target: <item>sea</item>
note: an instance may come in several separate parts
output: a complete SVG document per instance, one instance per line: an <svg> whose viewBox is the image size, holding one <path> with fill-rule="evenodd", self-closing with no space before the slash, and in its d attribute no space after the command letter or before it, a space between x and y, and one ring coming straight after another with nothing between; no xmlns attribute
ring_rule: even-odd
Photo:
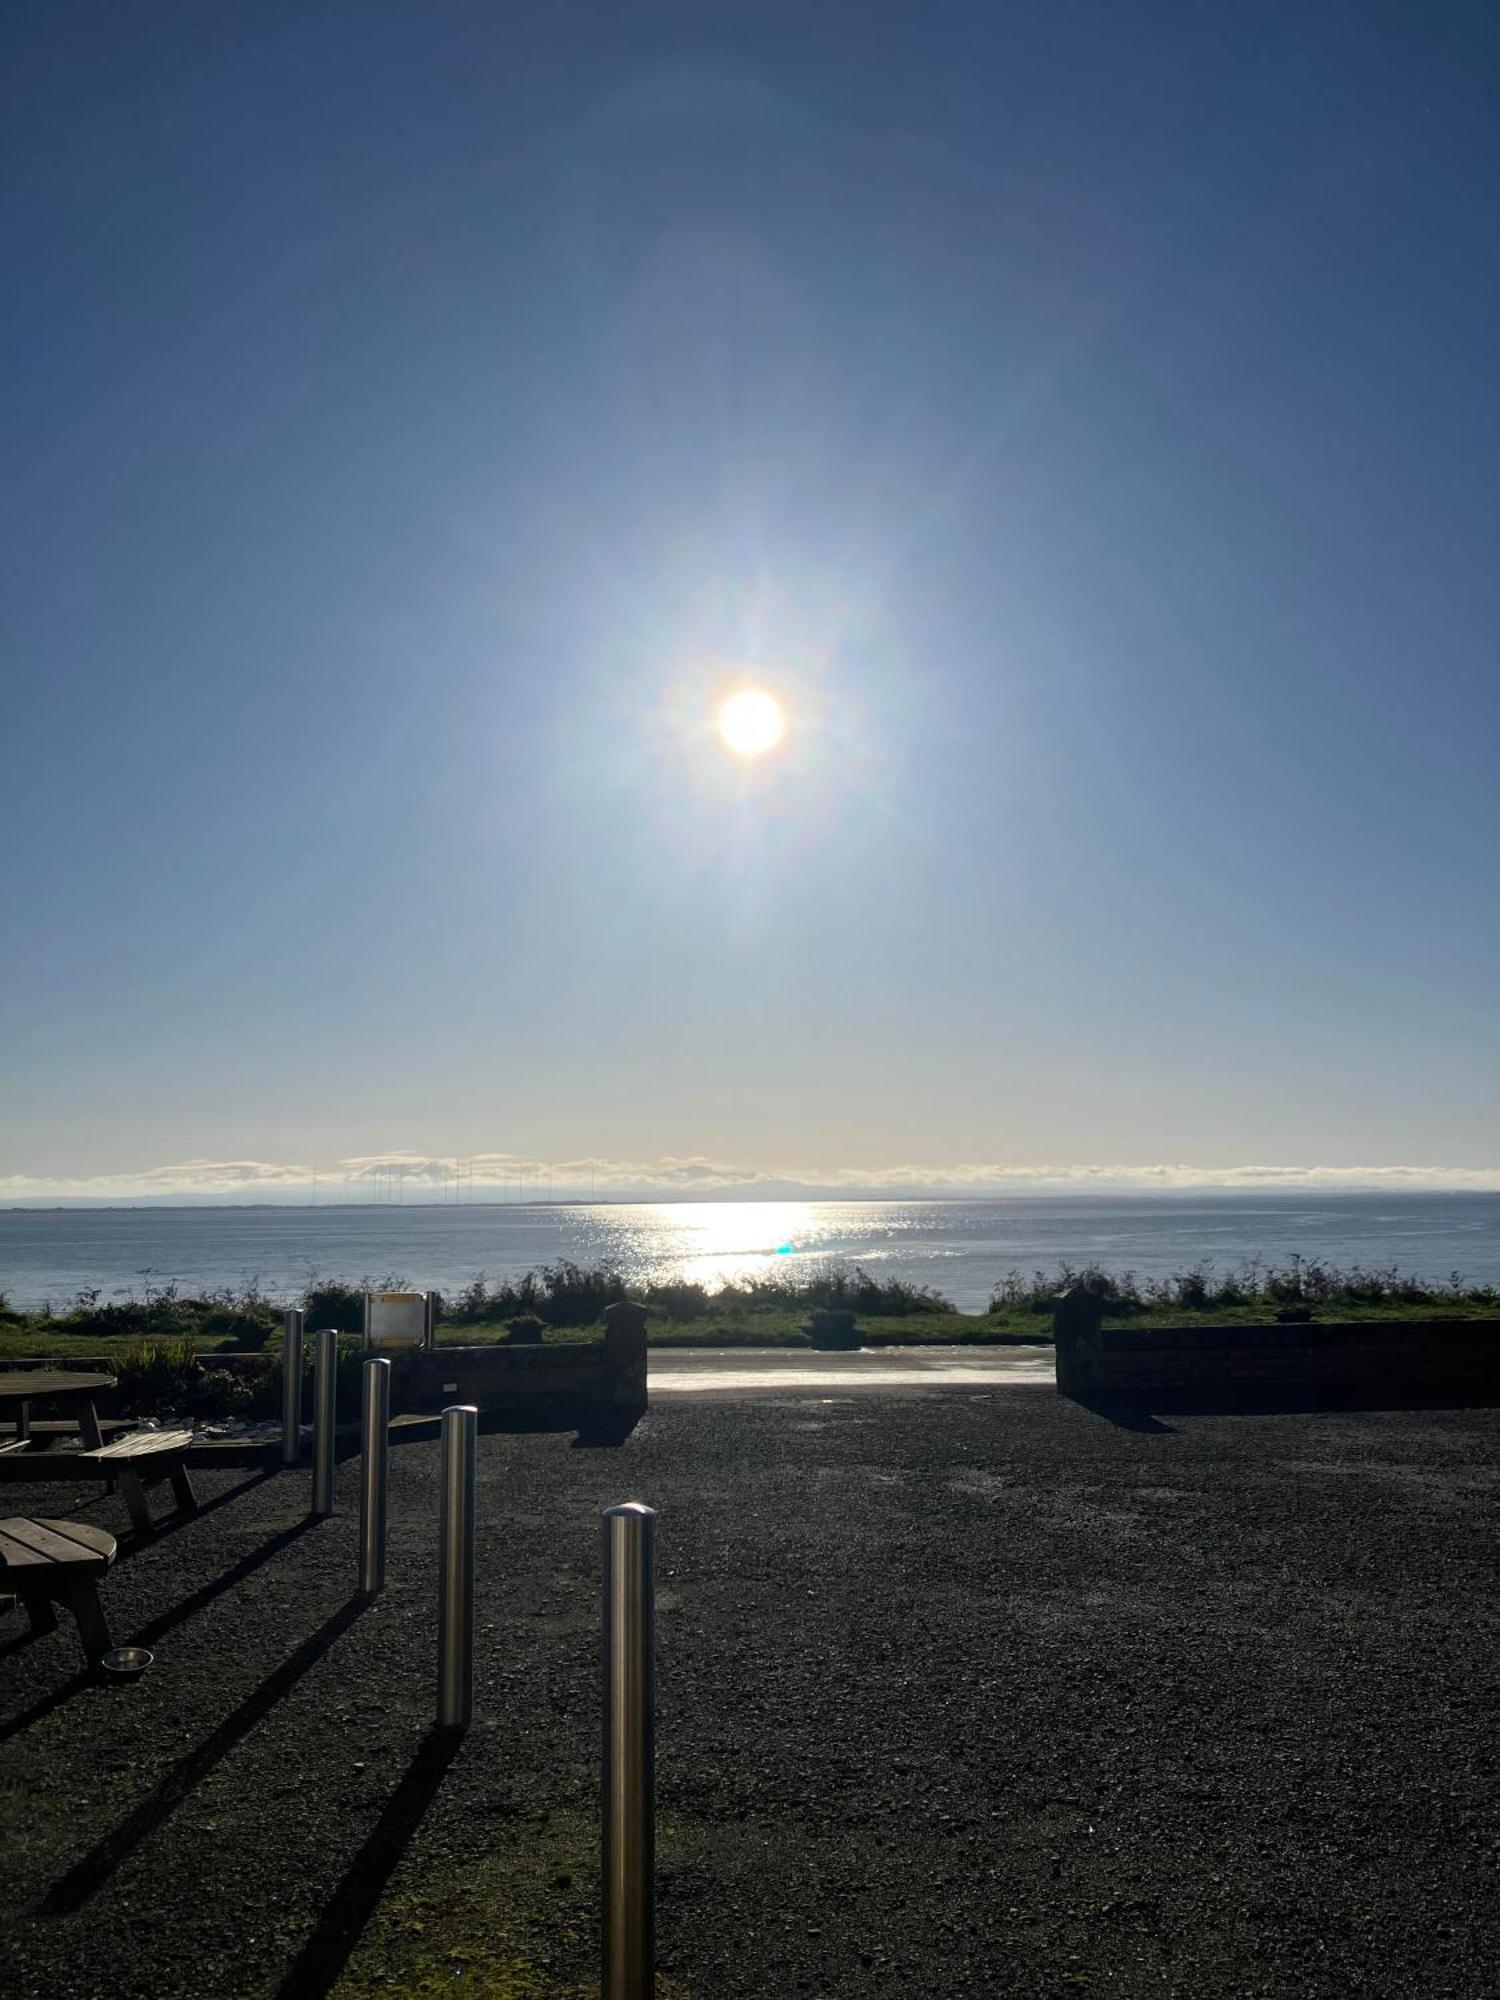
<svg viewBox="0 0 1500 2000"><path fill-rule="evenodd" d="M273 1298L291 1300L316 1276L394 1287L454 1291L481 1274L493 1282L564 1260L616 1268L633 1281L684 1275L709 1286L781 1268L794 1274L833 1259L938 1290L965 1310L981 1310L1005 1275L1095 1264L1150 1280L1204 1264L1226 1273L1248 1263L1282 1266L1299 1257L1344 1267L1397 1268L1422 1280L1500 1285L1500 1193L1251 1194L1240 1193L1022 1196L978 1200L792 1201L553 1204L502 1203L20 1209L0 1212L0 1289L17 1308L64 1307L83 1291L118 1300L173 1284L184 1296L254 1283Z"/></svg>

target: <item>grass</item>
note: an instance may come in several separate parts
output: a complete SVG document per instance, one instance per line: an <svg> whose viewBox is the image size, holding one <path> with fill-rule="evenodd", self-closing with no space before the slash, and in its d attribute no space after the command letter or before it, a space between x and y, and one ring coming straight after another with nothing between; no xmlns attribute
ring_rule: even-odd
<svg viewBox="0 0 1500 2000"><path fill-rule="evenodd" d="M533 1316L543 1321L548 1342L599 1337L602 1312L615 1299L638 1296L649 1305L652 1348L802 1346L814 1309L853 1310L862 1346L1049 1342L1051 1301L1064 1286L1080 1285L1100 1298L1107 1320L1149 1325L1262 1323L1280 1314L1342 1320L1500 1316L1500 1287L1466 1285L1457 1274L1443 1284L1424 1284L1395 1269L1344 1269L1295 1258L1285 1266L1244 1265L1224 1274L1202 1265L1153 1281L1095 1266L1006 1274L983 1313L963 1313L937 1293L836 1263L742 1281L713 1292L687 1280L633 1285L618 1271L560 1263L492 1287L481 1275L445 1303L439 1337L443 1344L484 1344L507 1339L510 1320ZM124 1301L102 1302L98 1292L83 1292L62 1308L20 1313L0 1302L0 1358L97 1355L141 1370L162 1365L159 1348L206 1357L217 1351L279 1350L282 1304L252 1283L238 1290L183 1297L175 1287L146 1288ZM392 1274L374 1280L311 1279L300 1299L311 1327L331 1325L357 1333L365 1289L401 1289L404 1281Z"/></svg>

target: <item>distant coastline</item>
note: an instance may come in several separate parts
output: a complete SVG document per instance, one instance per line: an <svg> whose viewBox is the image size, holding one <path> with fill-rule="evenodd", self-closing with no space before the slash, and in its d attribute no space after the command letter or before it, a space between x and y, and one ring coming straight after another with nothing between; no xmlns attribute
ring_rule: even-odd
<svg viewBox="0 0 1500 2000"><path fill-rule="evenodd" d="M1444 1200L1459 1196L1500 1197L1500 1185L1478 1175L1472 1184L1374 1186L1367 1183L1279 1183L1231 1185L1218 1181L1169 1185L1080 1185L1075 1183L967 1191L951 1187L827 1188L811 1184L772 1191L758 1184L677 1192L647 1190L521 1198L496 1196L468 1199L366 1198L333 1194L317 1199L246 1199L224 1196L144 1195L128 1201L102 1197L22 1198L0 1206L0 1214L87 1212L126 1213L262 1213L338 1211L570 1210L588 1208L809 1203L818 1205L1026 1203L1147 1203L1339 1200Z"/></svg>

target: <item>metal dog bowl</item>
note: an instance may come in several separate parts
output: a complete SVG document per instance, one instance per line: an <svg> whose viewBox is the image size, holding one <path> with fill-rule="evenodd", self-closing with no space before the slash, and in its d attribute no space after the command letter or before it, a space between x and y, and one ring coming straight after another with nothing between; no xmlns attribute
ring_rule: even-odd
<svg viewBox="0 0 1500 2000"><path fill-rule="evenodd" d="M127 1646L114 1649L102 1655L99 1663L102 1670L110 1677L123 1680L139 1678L153 1662L153 1654L145 1648L136 1646Z"/></svg>

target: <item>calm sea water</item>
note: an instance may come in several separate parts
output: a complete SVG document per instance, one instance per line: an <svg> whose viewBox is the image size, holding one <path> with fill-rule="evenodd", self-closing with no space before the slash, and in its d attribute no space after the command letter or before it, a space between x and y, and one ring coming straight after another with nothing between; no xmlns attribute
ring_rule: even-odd
<svg viewBox="0 0 1500 2000"><path fill-rule="evenodd" d="M62 1304L83 1288L113 1297L171 1281L188 1293L257 1281L274 1296L294 1296L312 1275L404 1280L415 1288L454 1289L481 1273L498 1280L561 1259L610 1265L638 1279L681 1274L707 1282L837 1258L938 1289L966 1309L979 1309L1005 1272L1091 1262L1153 1278L1207 1261L1223 1271L1247 1259L1283 1263L1295 1255L1344 1265L1398 1266L1423 1279L1443 1279L1456 1270L1469 1282L1500 1284L1500 1194L1303 1196L1277 1195L1007 1198L970 1202L779 1202L555 1206L372 1206L14 1211L0 1213L0 1287L17 1305Z"/></svg>

